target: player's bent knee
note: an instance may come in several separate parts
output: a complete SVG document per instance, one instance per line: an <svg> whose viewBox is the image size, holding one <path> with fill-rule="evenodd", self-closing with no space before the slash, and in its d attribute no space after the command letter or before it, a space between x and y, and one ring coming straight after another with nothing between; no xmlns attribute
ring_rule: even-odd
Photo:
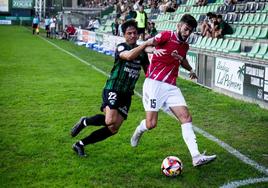
<svg viewBox="0 0 268 188"><path fill-rule="evenodd" d="M112 117L108 118L110 117L107 118L106 116L105 121L106 125L110 126L111 125L115 124L116 123L116 119Z"/></svg>
<svg viewBox="0 0 268 188"><path fill-rule="evenodd" d="M119 127L116 127L112 125L107 127L109 128L108 129L112 132L110 133L114 134L118 133L119 129Z"/></svg>

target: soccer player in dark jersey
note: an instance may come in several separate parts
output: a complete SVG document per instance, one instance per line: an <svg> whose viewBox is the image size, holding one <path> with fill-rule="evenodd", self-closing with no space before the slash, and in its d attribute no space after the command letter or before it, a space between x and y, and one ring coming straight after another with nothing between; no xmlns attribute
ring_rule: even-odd
<svg viewBox="0 0 268 188"><path fill-rule="evenodd" d="M93 144L103 140L117 133L124 120L127 119L128 112L131 104L131 98L134 93L135 86L140 74L141 67L146 71L149 64L148 56L144 51L145 47L152 45L152 41L148 41L139 46L136 43L138 38L137 27L137 23L133 20L125 22L122 26L122 29L124 36L126 42L119 44L116 48L114 65L102 93L103 102L101 106L101 110L105 114L97 114L91 117L82 117L78 122L71 130L71 136L74 137L84 128L88 126L101 126L101 128L93 132L88 136L72 145L74 150L79 156L85 156L84 147L89 144Z"/></svg>
<svg viewBox="0 0 268 188"><path fill-rule="evenodd" d="M207 163L215 159L216 155L209 156L204 154L200 154L196 140L196 137L192 127L192 118L189 112L184 98L180 90L176 85L176 79L178 75L178 69L180 65L191 73L189 75L191 79L197 78L186 58L186 56L189 46L186 41L192 32L197 26L195 18L188 14L185 14L181 19L177 27L177 32L169 31L165 31L157 35L153 39L155 48L158 50L162 50L165 54L158 55L154 54L153 56L147 72L143 87L143 103L146 113L146 119L142 120L140 124L136 129L131 139L131 146L136 147L143 133L156 127L158 118L158 112L161 107L165 111L170 112L181 122L181 126L183 138L191 154L193 166L199 166Z"/></svg>

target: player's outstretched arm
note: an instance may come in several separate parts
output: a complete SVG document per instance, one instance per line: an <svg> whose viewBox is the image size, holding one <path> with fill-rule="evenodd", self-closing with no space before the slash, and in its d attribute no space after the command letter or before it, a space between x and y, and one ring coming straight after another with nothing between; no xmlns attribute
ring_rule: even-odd
<svg viewBox="0 0 268 188"><path fill-rule="evenodd" d="M120 58L124 59L125 60L131 61L138 57L143 50L148 46L151 46L153 43L154 42L149 40L145 42L129 51L125 51L121 53L120 54Z"/></svg>

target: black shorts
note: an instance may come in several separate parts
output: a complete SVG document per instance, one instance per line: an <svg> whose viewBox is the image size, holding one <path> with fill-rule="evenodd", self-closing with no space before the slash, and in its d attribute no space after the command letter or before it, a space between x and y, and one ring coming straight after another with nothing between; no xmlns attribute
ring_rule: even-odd
<svg viewBox="0 0 268 188"><path fill-rule="evenodd" d="M145 28L138 28L138 34L145 34Z"/></svg>
<svg viewBox="0 0 268 188"><path fill-rule="evenodd" d="M124 119L127 119L128 113L131 103L131 101L132 93L122 93L112 90L110 90L104 89L102 94L103 102L101 108L101 112L107 106L109 106L110 109L116 109Z"/></svg>
<svg viewBox="0 0 268 188"><path fill-rule="evenodd" d="M49 26L50 25L46 25L45 27L46 31L50 31Z"/></svg>
<svg viewBox="0 0 268 188"><path fill-rule="evenodd" d="M33 24L33 29L36 29L38 26L38 24Z"/></svg>

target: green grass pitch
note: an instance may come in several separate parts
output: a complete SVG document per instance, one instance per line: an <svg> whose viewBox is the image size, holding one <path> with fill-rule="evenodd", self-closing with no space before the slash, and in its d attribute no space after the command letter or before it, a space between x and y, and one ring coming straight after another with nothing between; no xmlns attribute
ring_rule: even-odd
<svg viewBox="0 0 268 188"><path fill-rule="evenodd" d="M106 76L52 45L42 38L32 34L28 28L16 26L0 26L0 159L0 173L1 187L138 187L191 188L198 187L219 187L229 182L268 176L249 165L238 159L214 142L210 141L202 135L197 134L200 151L207 150L208 154L217 154L218 158L212 163L195 169L191 164L191 157L183 140L179 123L169 116L160 111L158 127L143 136L139 146L135 148L130 147L130 138L137 125L145 117L141 99L137 95L133 96L133 100L128 120L123 124L118 134L102 142L86 147L87 158L79 158L71 149L72 144L90 133L98 127L89 127L84 130L75 138L71 138L69 133L72 126L80 117L85 115L89 116L100 112L101 96L102 89L107 78ZM236 100L204 88L182 79L178 79L178 83L185 97L193 117L193 124L206 131L239 151L267 169L268 163L268 111L261 108L256 105ZM76 45L70 42L57 40L48 40L56 45L104 71L109 73L113 63L113 58ZM162 160L169 155L176 155L182 160L184 167L182 175L175 178L168 178L161 174L160 167ZM251 184L245 187L268 187L268 182ZM141 92L144 76L140 77L135 91Z"/></svg>

